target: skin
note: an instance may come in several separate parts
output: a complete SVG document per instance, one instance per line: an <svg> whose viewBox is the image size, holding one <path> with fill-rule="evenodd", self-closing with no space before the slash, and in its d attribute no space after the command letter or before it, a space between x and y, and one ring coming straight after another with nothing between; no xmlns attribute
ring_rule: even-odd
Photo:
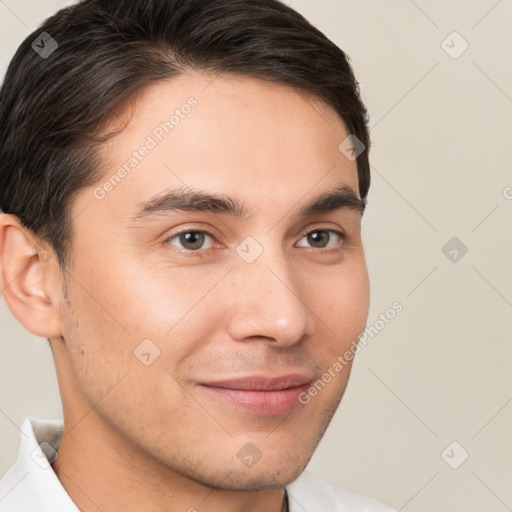
<svg viewBox="0 0 512 512"><path fill-rule="evenodd" d="M315 397L284 415L258 415L211 396L197 383L229 377L307 373L317 381L365 328L369 304L369 283L361 237L361 214L349 208L301 219L297 213L303 204L342 183L358 192L357 163L344 157L337 147L349 134L335 110L304 92L247 77L223 75L216 77L192 71L177 78L149 85L118 118L130 124L104 147L105 179L75 195L72 205L73 235L71 268L63 274L52 251L11 215L0 214L0 261L3 295L14 316L32 333L50 339L63 403L65 431L59 454L52 466L68 493L82 511L259 511L280 512L284 487L302 473L340 402L350 374L350 363ZM245 219L210 213L170 212L130 224L141 203L164 190L186 186L235 197L251 214ZM104 199L97 200L92 191L114 173L145 140L154 128L192 95L199 103ZM170 236L185 228L210 231L199 251ZM250 235L264 250L250 265L236 253L237 246ZM133 354L141 341L150 338L161 354L147 367ZM345 241L332 232L326 248L314 246L305 235L316 230L344 231ZM261 452L261 459L250 469L236 455L250 441Z"/></svg>

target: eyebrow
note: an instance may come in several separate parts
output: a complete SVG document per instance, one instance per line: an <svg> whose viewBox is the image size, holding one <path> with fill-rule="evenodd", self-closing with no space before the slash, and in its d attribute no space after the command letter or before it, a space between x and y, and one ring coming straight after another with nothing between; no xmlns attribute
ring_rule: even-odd
<svg viewBox="0 0 512 512"><path fill-rule="evenodd" d="M157 215L162 215L176 211L199 212L207 212L215 214L222 214L242 218L250 218L250 214L238 200L222 194L217 194L188 188L168 190L140 204L138 212L130 219L131 224ZM299 212L299 217L304 218L317 214L329 213L342 209L348 209L358 212L362 217L366 206L366 201L359 198L352 188L346 185L340 185L330 191L325 192L304 205Z"/></svg>

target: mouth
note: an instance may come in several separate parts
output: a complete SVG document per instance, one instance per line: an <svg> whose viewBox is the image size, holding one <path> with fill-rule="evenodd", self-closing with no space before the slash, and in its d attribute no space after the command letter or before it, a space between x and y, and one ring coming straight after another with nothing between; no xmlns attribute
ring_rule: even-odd
<svg viewBox="0 0 512 512"><path fill-rule="evenodd" d="M301 404L298 397L309 388L313 378L303 375L294 374L275 377L254 376L242 378L221 380L198 384L208 395L232 406L262 416L280 416L288 413Z"/></svg>

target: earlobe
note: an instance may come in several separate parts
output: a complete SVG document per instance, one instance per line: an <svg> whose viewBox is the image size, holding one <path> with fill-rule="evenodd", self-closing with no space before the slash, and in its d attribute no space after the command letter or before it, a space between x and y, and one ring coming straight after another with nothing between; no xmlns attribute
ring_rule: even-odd
<svg viewBox="0 0 512 512"><path fill-rule="evenodd" d="M55 295L55 287L51 287L52 275L55 271L52 267L52 262L42 256L43 244L26 228L22 225L16 216L10 214L0 213L0 288L5 301L12 313L28 331L35 335L47 338L61 335L60 320L58 312L58 301Z"/></svg>

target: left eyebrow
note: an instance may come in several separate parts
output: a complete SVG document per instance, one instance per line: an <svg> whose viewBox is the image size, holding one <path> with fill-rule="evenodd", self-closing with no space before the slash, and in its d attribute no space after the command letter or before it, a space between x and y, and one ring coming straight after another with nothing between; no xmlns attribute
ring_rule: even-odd
<svg viewBox="0 0 512 512"><path fill-rule="evenodd" d="M240 202L225 195L220 195L203 191L190 189L173 189L158 195L139 205L139 210L129 221L133 223L143 219L176 211L201 212L207 212L215 214L220 214L249 219L250 215ZM340 185L333 190L325 192L302 207L299 212L299 217L304 218L319 214L327 213L343 209L350 209L363 215L367 203L358 197L354 190L346 185Z"/></svg>
<svg viewBox="0 0 512 512"><path fill-rule="evenodd" d="M326 192L305 205L299 212L300 217L305 218L317 214L327 213L341 209L348 209L356 211L362 216L365 210L366 205L366 201L359 198L352 188L346 185L340 185L333 190L328 192Z"/></svg>

